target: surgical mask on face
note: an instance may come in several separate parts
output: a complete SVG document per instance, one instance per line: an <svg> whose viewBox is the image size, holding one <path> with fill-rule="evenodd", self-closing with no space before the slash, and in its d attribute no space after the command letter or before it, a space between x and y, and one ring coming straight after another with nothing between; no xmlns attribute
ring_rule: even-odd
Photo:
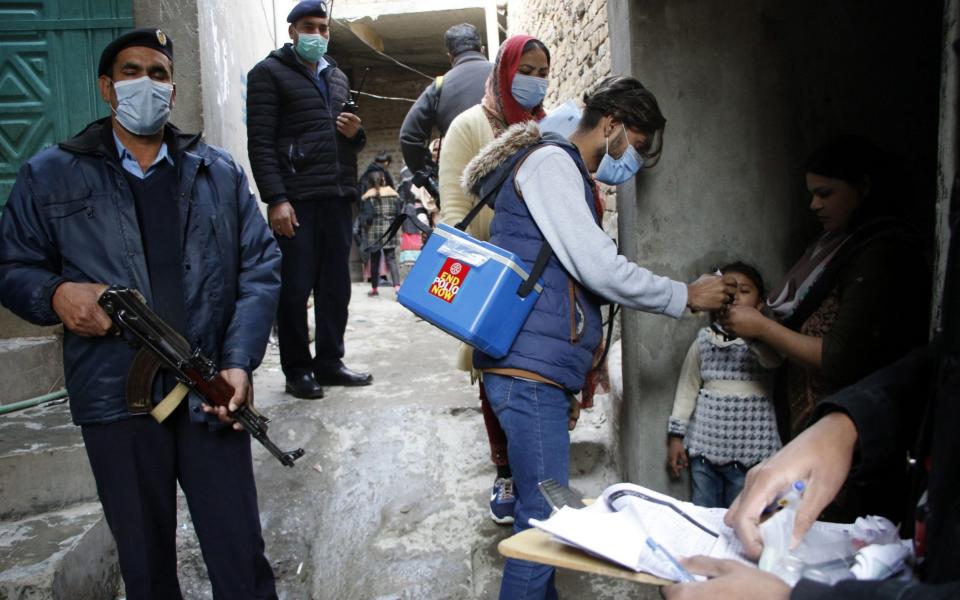
<svg viewBox="0 0 960 600"><path fill-rule="evenodd" d="M320 34L315 34L299 33L296 48L297 54L303 59L309 62L318 62L321 57L327 52L328 44L328 39Z"/></svg>
<svg viewBox="0 0 960 600"><path fill-rule="evenodd" d="M173 85L169 83L153 81L148 75L137 79L118 81L113 83L118 103L114 111L118 122L126 129L135 135L149 135L154 134L161 130L169 118L171 108L170 104L174 89Z"/></svg>
<svg viewBox="0 0 960 600"><path fill-rule="evenodd" d="M527 110L531 110L540 104L545 96L549 83L546 78L524 75L520 73L515 73L511 88L511 94L520 106Z"/></svg>
<svg viewBox="0 0 960 600"><path fill-rule="evenodd" d="M595 174L596 180L609 185L617 185L626 181L637 173L644 164L644 160L633 146L628 143L626 149L620 158L614 159L609 153L609 138L606 138L606 151ZM622 125L625 138L627 137L625 126Z"/></svg>

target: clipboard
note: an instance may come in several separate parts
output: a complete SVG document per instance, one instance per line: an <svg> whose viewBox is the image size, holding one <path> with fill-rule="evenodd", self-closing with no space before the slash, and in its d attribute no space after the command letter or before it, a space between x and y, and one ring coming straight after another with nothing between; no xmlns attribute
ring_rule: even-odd
<svg viewBox="0 0 960 600"><path fill-rule="evenodd" d="M669 585L675 582L646 573L633 571L616 565L608 561L594 557L582 551L555 540L548 534L534 527L514 535L500 542L498 548L499 553L508 558L512 558L609 577L624 579L638 583L658 586Z"/></svg>

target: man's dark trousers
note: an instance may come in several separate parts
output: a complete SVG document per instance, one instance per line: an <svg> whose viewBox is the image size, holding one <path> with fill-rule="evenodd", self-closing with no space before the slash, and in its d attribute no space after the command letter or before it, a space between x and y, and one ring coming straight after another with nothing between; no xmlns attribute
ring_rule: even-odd
<svg viewBox="0 0 960 600"><path fill-rule="evenodd" d="M277 598L272 570L265 557L251 457L250 438L247 433L225 428L212 432L206 423L190 422L185 401L162 425L147 415L103 425L84 425L81 430L105 515L118 546L120 566L128 597L132 600L164 600L181 598L177 575L176 542L177 508L176 487L178 480L185 495L216 599L273 599Z"/></svg>
<svg viewBox="0 0 960 600"><path fill-rule="evenodd" d="M277 234L277 239L282 253L281 288L277 317L280 355L283 372L288 378L312 372L323 374L331 372L341 367L344 354L344 333L346 328L351 290L349 260L352 242L352 227L353 213L351 201L346 198L314 201L291 201L300 227L295 228L295 236L290 238ZM314 295L315 332L315 360L310 356L306 309L306 304L311 291Z"/></svg>

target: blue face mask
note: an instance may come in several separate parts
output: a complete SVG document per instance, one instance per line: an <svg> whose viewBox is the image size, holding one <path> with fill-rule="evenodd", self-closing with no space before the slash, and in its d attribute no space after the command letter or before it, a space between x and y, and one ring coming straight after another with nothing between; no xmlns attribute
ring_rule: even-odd
<svg viewBox="0 0 960 600"><path fill-rule="evenodd" d="M115 112L117 120L125 129L136 135L150 135L160 131L169 118L171 108L170 104L174 88L172 84L154 81L148 75L137 79L117 81L113 84L118 102Z"/></svg>
<svg viewBox="0 0 960 600"><path fill-rule="evenodd" d="M594 178L602 183L610 185L617 185L626 181L636 174L643 165L644 160L633 146L628 143L626 149L620 158L614 159L609 153L609 138L606 139L607 149L595 174ZM622 125L624 137L628 136L624 126Z"/></svg>
<svg viewBox="0 0 960 600"><path fill-rule="evenodd" d="M319 34L315 34L299 33L296 48L297 54L304 60L308 62L318 62L321 57L327 53L329 39Z"/></svg>
<svg viewBox="0 0 960 600"><path fill-rule="evenodd" d="M511 94L520 106L529 111L536 107L542 102L548 88L549 82L546 78L524 75L520 73L515 73L511 88Z"/></svg>

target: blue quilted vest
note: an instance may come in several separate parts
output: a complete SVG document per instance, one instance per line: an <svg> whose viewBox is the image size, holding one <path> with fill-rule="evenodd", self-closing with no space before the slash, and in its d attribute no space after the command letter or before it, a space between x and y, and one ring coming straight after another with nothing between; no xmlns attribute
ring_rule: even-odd
<svg viewBox="0 0 960 600"><path fill-rule="evenodd" d="M479 369L506 368L532 372L560 385L571 392L578 392L583 386L602 336L600 300L571 277L555 256L551 256L543 273L544 289L507 355L497 360L477 350L474 354L474 366ZM540 144L518 151L480 182L481 190L486 181L503 179L503 183L491 203L495 210L490 230L492 244L517 254L530 270L533 265L544 240L514 182L520 162ZM560 147L568 153L579 168L583 179L583 198L599 224L599 217L595 213L592 182L576 147L565 140L561 141L551 137L549 143Z"/></svg>

